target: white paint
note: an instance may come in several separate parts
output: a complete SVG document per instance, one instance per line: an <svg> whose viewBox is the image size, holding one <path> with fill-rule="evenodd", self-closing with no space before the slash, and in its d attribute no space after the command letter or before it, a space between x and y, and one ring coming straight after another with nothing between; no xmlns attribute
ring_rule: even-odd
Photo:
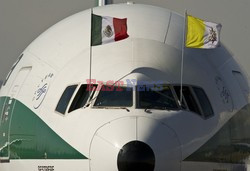
<svg viewBox="0 0 250 171"><path fill-rule="evenodd" d="M136 109L136 99L134 98L133 105L128 111L120 108L104 109L93 108L93 102L89 107L80 109L64 115L59 114L54 110L63 92L67 86L74 84L78 85L86 82L89 77L90 49L90 17L91 11L87 10L72 16L55 25L40 36L24 52L24 56L11 75L5 87L1 89L0 96L14 96L38 115L46 124L69 144L91 160L12 160L7 164L0 164L0 171L12 171L16 170L27 171L37 170L38 166L53 166L60 171L73 170L86 170L104 168L108 170L116 170L117 153L124 144L135 139L139 139L151 145L157 156L157 167L162 171L165 165L171 169L179 169L181 165L179 161L184 159L195 151L208 140L242 107L248 103L243 94L239 84L232 74L232 69L243 72L223 47L209 51L187 49L184 64L184 76L183 83L202 87L208 96L215 112L214 116L206 120L190 111L152 110L150 114L141 109ZM180 84L180 71L182 32L183 20L181 16L166 9L138 4L130 5L122 4L120 5L111 5L92 9L95 14L105 16L115 16L119 18L128 17L128 30L129 38L118 42L92 47L92 78L106 82L110 80L116 81L120 79L126 83L126 79L135 79L143 81L156 81L161 80L167 83ZM55 77L50 83L50 87L38 111L34 109L33 97L38 85L47 73L54 73ZM222 78L231 96L234 110L228 110L230 106L225 105L215 82L216 75ZM21 81L15 80L20 70L28 65L33 67L21 87L12 87ZM161 148L164 158L159 158ZM165 157L170 160L163 162ZM156 127L158 131L153 132ZM122 131L123 136L119 136Z"/></svg>

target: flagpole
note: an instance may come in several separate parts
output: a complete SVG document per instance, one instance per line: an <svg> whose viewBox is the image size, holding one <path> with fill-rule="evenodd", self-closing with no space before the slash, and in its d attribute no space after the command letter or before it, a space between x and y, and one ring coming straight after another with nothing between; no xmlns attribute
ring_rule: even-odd
<svg viewBox="0 0 250 171"><path fill-rule="evenodd" d="M182 105L183 95L183 74L184 60L185 50L186 34L186 26L187 14L187 10L185 9L184 23L183 26L183 35L182 50L181 65L181 73L180 88L180 106Z"/></svg>
<svg viewBox="0 0 250 171"><path fill-rule="evenodd" d="M89 86L88 84L89 88L89 98L91 94L91 81L92 77L91 79L92 75L92 24L93 16L92 18L93 14L92 16L93 12L93 8L91 8L91 17L90 32L90 64L89 77L90 81L89 79Z"/></svg>

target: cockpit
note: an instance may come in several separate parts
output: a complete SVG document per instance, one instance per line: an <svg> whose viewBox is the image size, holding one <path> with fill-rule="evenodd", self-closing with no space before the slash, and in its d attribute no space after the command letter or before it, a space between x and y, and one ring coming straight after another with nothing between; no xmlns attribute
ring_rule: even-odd
<svg viewBox="0 0 250 171"><path fill-rule="evenodd" d="M184 110L189 111L198 115L205 119L209 118L214 115L214 113L210 102L205 92L202 88L195 86L190 85L186 85L180 86L181 85L163 84L144 84L133 86L129 85L116 86L118 85L109 85L101 84L103 85L91 84L82 84L78 85L77 84L66 87L57 105L55 111L61 114L65 115L79 109L89 108L94 109L121 108L125 108L129 111L129 109L157 110Z"/></svg>

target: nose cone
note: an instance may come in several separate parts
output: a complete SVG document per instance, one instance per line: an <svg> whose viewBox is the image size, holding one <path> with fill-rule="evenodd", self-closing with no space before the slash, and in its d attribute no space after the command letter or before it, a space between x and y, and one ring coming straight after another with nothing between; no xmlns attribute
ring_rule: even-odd
<svg viewBox="0 0 250 171"><path fill-rule="evenodd" d="M145 171L153 171L155 166L155 156L153 151L150 146L143 142L139 141L131 141L123 146L118 155L117 166L118 164L118 170L121 171L138 171L142 170Z"/></svg>
<svg viewBox="0 0 250 171"><path fill-rule="evenodd" d="M172 129L156 120L144 117L126 117L108 123L98 129L92 140L90 151L90 163L91 171L101 171L105 170L112 171L151 171L155 170L159 171L172 170L170 171L180 170L180 158L181 160L180 144L176 135Z"/></svg>

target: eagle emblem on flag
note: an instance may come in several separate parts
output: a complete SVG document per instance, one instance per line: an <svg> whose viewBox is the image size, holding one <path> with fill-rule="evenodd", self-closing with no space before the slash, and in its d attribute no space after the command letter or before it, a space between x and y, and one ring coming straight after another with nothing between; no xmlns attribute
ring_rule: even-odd
<svg viewBox="0 0 250 171"><path fill-rule="evenodd" d="M108 38L113 36L113 32L111 26L109 25L108 24L104 30L103 29L103 33L107 38L108 36Z"/></svg>

